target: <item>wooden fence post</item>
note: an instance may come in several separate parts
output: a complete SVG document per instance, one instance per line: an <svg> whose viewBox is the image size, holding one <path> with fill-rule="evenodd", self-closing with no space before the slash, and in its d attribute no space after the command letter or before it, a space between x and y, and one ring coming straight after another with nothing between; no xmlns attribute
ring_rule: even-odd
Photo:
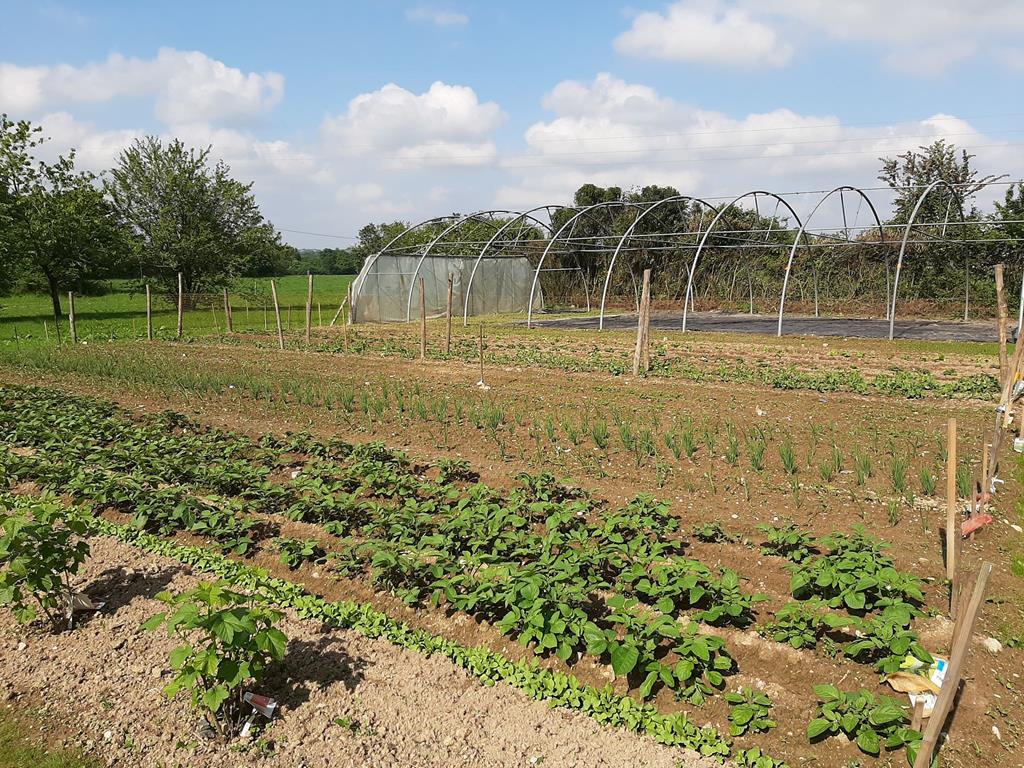
<svg viewBox="0 0 1024 768"><path fill-rule="evenodd" d="M229 334L233 334L234 330L233 325L233 318L230 303L228 290L226 286L223 290L224 313L225 315L226 329Z"/></svg>
<svg viewBox="0 0 1024 768"><path fill-rule="evenodd" d="M927 768L931 763L933 753L936 749L940 733L954 702L961 681L962 669L968 650L979 610L982 603L987 581L993 567L991 563L984 562L979 571L973 593L965 612L956 623L948 668L942 685L928 722L913 768Z"/></svg>
<svg viewBox="0 0 1024 768"><path fill-rule="evenodd" d="M427 332L426 317L425 294L425 282L423 277L419 277L420 319L420 360L425 360L427 351Z"/></svg>
<svg viewBox="0 0 1024 768"><path fill-rule="evenodd" d="M450 355L452 331L453 288L453 277L449 273L447 284L446 324L446 333L444 351L446 356Z"/></svg>
<svg viewBox="0 0 1024 768"><path fill-rule="evenodd" d="M277 333L279 343L279 347L282 351L284 348L284 343L280 309L275 281L272 279L270 283L275 316Z"/></svg>
<svg viewBox="0 0 1024 768"><path fill-rule="evenodd" d="M1007 341L1008 335L1008 316L1004 280L1004 264L995 264L995 279L997 298L999 351L1000 381L1002 383L1008 375Z"/></svg>
<svg viewBox="0 0 1024 768"><path fill-rule="evenodd" d="M637 376L642 369L645 373L649 368L648 334L650 299L650 283L651 269L644 269L642 288L638 317L637 335L632 368L632 375Z"/></svg>
<svg viewBox="0 0 1024 768"><path fill-rule="evenodd" d="M178 288L177 311L177 330L176 337L180 340L183 334L184 293L183 292L183 277L181 272L177 273Z"/></svg>
<svg viewBox="0 0 1024 768"><path fill-rule="evenodd" d="M73 344L77 344L78 340L77 328L75 310L74 291L68 291L69 315L69 327L71 342Z"/></svg>
<svg viewBox="0 0 1024 768"><path fill-rule="evenodd" d="M147 283L145 287L146 297L146 313L147 335L147 340L153 340L153 327L152 304L152 293L151 286Z"/></svg>
<svg viewBox="0 0 1024 768"><path fill-rule="evenodd" d="M305 343L307 347L310 345L311 339L312 314L313 292L313 277L311 271L307 275L307 293L305 309Z"/></svg>
<svg viewBox="0 0 1024 768"><path fill-rule="evenodd" d="M957 422L955 418L949 418L947 428L947 470L946 551L946 576L950 584L950 617L955 619L956 615L957 587L957 549L959 529L957 517L957 489L956 478L957 456Z"/></svg>

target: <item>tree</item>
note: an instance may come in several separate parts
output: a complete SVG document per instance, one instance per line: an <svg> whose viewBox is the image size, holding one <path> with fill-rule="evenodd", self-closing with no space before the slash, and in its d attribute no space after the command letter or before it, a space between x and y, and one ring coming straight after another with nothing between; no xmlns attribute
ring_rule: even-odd
<svg viewBox="0 0 1024 768"><path fill-rule="evenodd" d="M105 185L116 209L133 232L135 245L143 267L154 271L168 296L177 292L177 273L181 273L185 292L191 295L216 290L238 275L279 271L296 256L295 251L281 243L280 236L262 215L252 193L252 183L245 184L230 177L230 168L222 161L212 162L210 146L200 150L189 148L176 139L166 144L153 136L137 140L122 152Z"/></svg>
<svg viewBox="0 0 1024 768"><path fill-rule="evenodd" d="M97 276L120 265L127 251L125 233L98 183L98 177L92 173L75 170L73 151L50 164L34 158L35 148L44 142L40 128L25 121L13 122L4 115L0 117L0 250L8 267L5 278L9 283L12 271L24 278L35 272L45 279L56 319L62 316L60 297L63 290L72 288L82 280Z"/></svg>

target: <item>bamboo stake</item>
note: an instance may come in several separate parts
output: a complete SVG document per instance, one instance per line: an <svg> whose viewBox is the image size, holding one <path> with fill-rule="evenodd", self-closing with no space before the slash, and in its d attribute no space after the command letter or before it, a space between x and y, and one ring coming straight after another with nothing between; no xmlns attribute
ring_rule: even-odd
<svg viewBox="0 0 1024 768"><path fill-rule="evenodd" d="M950 618L955 618L956 612L957 574L957 542L958 538L956 470L957 462L957 423L955 418L949 418L947 428L947 504L946 527L946 576L950 584Z"/></svg>
<svg viewBox="0 0 1024 768"><path fill-rule="evenodd" d="M632 375L637 376L642 369L645 373L649 367L649 357L647 353L650 294L650 281L651 269L644 269L642 289L638 315L637 335L632 368Z"/></svg>
<svg viewBox="0 0 1024 768"><path fill-rule="evenodd" d="M270 283L275 316L277 333L279 344L279 348L283 350L284 346L283 332L281 319L281 315L275 281L271 279Z"/></svg>
<svg viewBox="0 0 1024 768"><path fill-rule="evenodd" d="M313 294L313 277L311 271L307 275L307 293L305 309L305 343L307 347L310 345L311 339L312 314Z"/></svg>
<svg viewBox="0 0 1024 768"><path fill-rule="evenodd" d="M184 305L183 282L183 277L180 271L177 275L178 283L177 319L177 339L181 340L183 333L183 321Z"/></svg>
<svg viewBox="0 0 1024 768"><path fill-rule="evenodd" d="M152 293L151 286L147 283L145 287L146 295L146 313L147 335L147 340L153 340L153 325L152 302Z"/></svg>
<svg viewBox="0 0 1024 768"><path fill-rule="evenodd" d="M483 324L481 323L479 327L479 356L480 378L480 383L483 383L484 377L484 345Z"/></svg>
<svg viewBox="0 0 1024 768"><path fill-rule="evenodd" d="M73 344L77 344L78 340L74 295L74 291L69 291L68 294L69 312L68 316L69 320L69 326L71 342Z"/></svg>
<svg viewBox="0 0 1024 768"><path fill-rule="evenodd" d="M450 355L452 331L453 288L453 277L449 274L447 284L446 322L446 333L444 351L446 356Z"/></svg>
<svg viewBox="0 0 1024 768"><path fill-rule="evenodd" d="M229 334L233 334L234 330L233 325L233 318L229 298L228 288L227 290L226 286L223 290L223 298L226 329Z"/></svg>
<svg viewBox="0 0 1024 768"><path fill-rule="evenodd" d="M46 320L43 320L42 322L44 330L44 335L46 343L50 342L49 341L49 337L48 326Z"/></svg>
<svg viewBox="0 0 1024 768"><path fill-rule="evenodd" d="M320 328L323 326L322 319L322 309L321 302L317 300L317 327Z"/></svg>
<svg viewBox="0 0 1024 768"><path fill-rule="evenodd" d="M927 768L931 763L933 754L936 750L940 733L952 707L961 681L962 669L982 602L988 578L993 568L992 563L984 562L979 571L973 593L966 610L954 628L954 635L949 664L944 680L926 728L913 768Z"/></svg>
<svg viewBox="0 0 1024 768"><path fill-rule="evenodd" d="M1004 382L1008 374L1007 340L1008 334L1008 316L1004 280L1004 264L996 264L995 269L995 278L997 298L999 349L1000 383Z"/></svg>
<svg viewBox="0 0 1024 768"><path fill-rule="evenodd" d="M427 351L427 332L426 317L425 294L425 285L424 278L420 276L419 281L420 315L420 360L425 360Z"/></svg>

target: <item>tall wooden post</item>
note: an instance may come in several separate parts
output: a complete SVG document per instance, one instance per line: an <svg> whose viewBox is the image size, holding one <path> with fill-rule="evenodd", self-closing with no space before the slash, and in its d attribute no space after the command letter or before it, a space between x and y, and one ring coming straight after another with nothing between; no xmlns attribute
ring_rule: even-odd
<svg viewBox="0 0 1024 768"><path fill-rule="evenodd" d="M484 365L484 340L483 325L482 322L479 326L479 356L480 378L480 382L483 383Z"/></svg>
<svg viewBox="0 0 1024 768"><path fill-rule="evenodd" d="M419 277L420 319L420 360L426 359L427 345L427 332L426 317L425 294L425 282L423 277Z"/></svg>
<svg viewBox="0 0 1024 768"><path fill-rule="evenodd" d="M638 315L637 335L633 361L632 372L633 376L637 376L642 369L645 373L649 368L648 334L650 299L650 283L651 269L644 269L642 289Z"/></svg>
<svg viewBox="0 0 1024 768"><path fill-rule="evenodd" d="M305 342L306 346L310 346L311 338L312 314L313 294L313 277L311 271L307 275L307 293L305 311Z"/></svg>
<svg viewBox="0 0 1024 768"><path fill-rule="evenodd" d="M183 277L181 272L177 273L178 287L177 314L177 331L176 335L177 339L181 339L183 334L184 293L183 292Z"/></svg>
<svg viewBox="0 0 1024 768"><path fill-rule="evenodd" d="M230 303L228 290L226 286L223 290L223 298L226 329L229 334L233 334L234 331L233 326L233 318Z"/></svg>
<svg viewBox="0 0 1024 768"><path fill-rule="evenodd" d="M949 664L946 671L945 677L923 736L913 768L927 768L932 763L932 756L937 747L940 734L959 690L965 658L970 646L970 641L983 600L988 578L993 568L992 563L984 562L978 574L975 586L965 612L955 626Z"/></svg>
<svg viewBox="0 0 1024 768"><path fill-rule="evenodd" d="M355 308L353 301L354 297L352 283L350 282L347 288L348 310L346 324L350 325L354 322Z"/></svg>
<svg viewBox="0 0 1024 768"><path fill-rule="evenodd" d="M283 332L281 319L281 315L275 281L271 279L270 283L275 316L277 333L279 344L279 348L283 350L284 346Z"/></svg>
<svg viewBox="0 0 1024 768"><path fill-rule="evenodd" d="M449 274L447 284L446 322L446 333L444 351L446 356L450 355L452 331L453 290L453 277Z"/></svg>
<svg viewBox="0 0 1024 768"><path fill-rule="evenodd" d="M957 510L957 486L956 479L957 457L957 423L955 418L949 418L947 428L947 448L946 493L947 497L946 532L946 576L950 584L950 616L955 619L957 596L957 555L959 535L959 530Z"/></svg>
<svg viewBox="0 0 1024 768"><path fill-rule="evenodd" d="M151 286L147 283L145 287L146 297L146 314L147 336L147 340L153 340L153 325L152 302L152 293Z"/></svg>
<svg viewBox="0 0 1024 768"><path fill-rule="evenodd" d="M1008 374L1007 340L1008 336L1008 324L1009 320L1004 281L1004 265L1000 263L995 266L995 277L997 300L998 322L999 348L1000 382L1004 382Z"/></svg>
<svg viewBox="0 0 1024 768"><path fill-rule="evenodd" d="M71 342L73 344L77 344L78 340L74 296L73 290L68 292L69 316L69 327Z"/></svg>

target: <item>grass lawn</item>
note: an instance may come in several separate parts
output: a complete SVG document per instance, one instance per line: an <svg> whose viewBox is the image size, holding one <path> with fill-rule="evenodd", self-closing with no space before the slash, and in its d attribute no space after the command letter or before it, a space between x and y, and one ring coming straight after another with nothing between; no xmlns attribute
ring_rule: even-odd
<svg viewBox="0 0 1024 768"><path fill-rule="evenodd" d="M89 341L145 337L145 295L135 280L111 280L112 291L106 295L76 297L76 315L79 339ZM9 297L0 297L0 344L21 344L56 343L50 297L43 294L21 294ZM234 328L239 331L273 329L274 321L269 278L238 280L230 291ZM328 324L344 297L353 275L324 275L314 277L314 323ZM283 321L288 328L302 327L306 292L306 276L292 275L276 279ZM186 312L184 326L186 335L193 336L224 330L223 302L218 296L203 306ZM154 332L159 337L173 337L176 329L176 306L165 295L154 295ZM67 320L62 323L61 333L67 335ZM66 296L62 300L63 311L67 313Z"/></svg>
<svg viewBox="0 0 1024 768"><path fill-rule="evenodd" d="M25 737L25 724L30 721L13 718L6 710L0 710L0 768L98 768L99 763L75 753L48 749Z"/></svg>

